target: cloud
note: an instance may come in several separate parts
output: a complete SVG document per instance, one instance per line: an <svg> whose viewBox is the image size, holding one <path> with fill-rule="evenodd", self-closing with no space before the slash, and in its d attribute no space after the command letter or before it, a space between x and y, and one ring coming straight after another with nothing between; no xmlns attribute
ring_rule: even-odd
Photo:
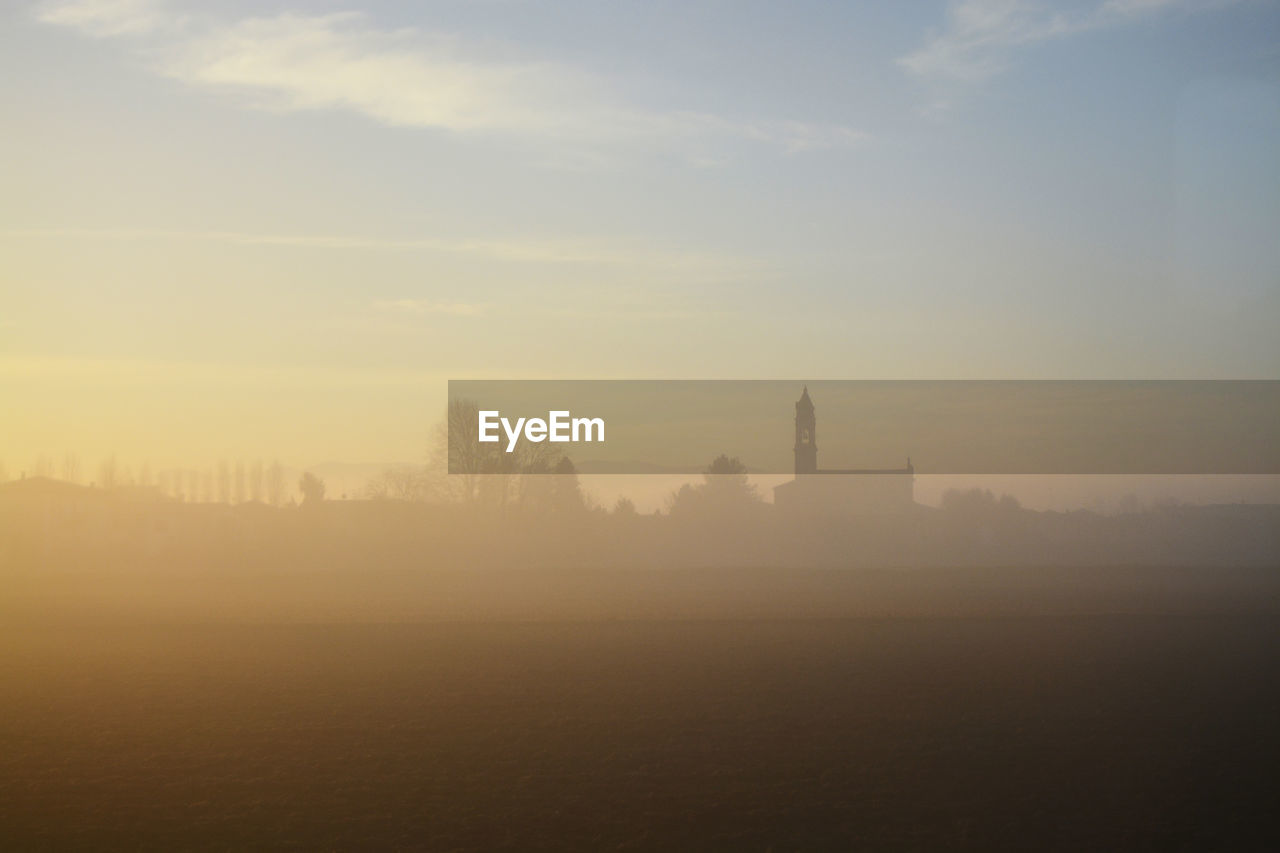
<svg viewBox="0 0 1280 853"><path fill-rule="evenodd" d="M409 29L388 30L375 27L364 14L352 12L318 15L287 13L223 23L193 21L146 0L77 0L43 8L38 19L100 38L128 35L154 35L145 52L157 72L189 86L238 97L250 106L287 112L329 110L353 112L392 127L432 128L457 133L503 134L590 146L619 143L664 146L729 139L767 144L791 154L856 145L865 139L864 133L843 126L772 119L742 120L691 111L657 111L628 105L602 80L582 70L556 62L496 57L455 37ZM701 152L696 157L703 163L713 160Z"/></svg>
<svg viewBox="0 0 1280 853"><path fill-rule="evenodd" d="M416 252L473 256L482 260L550 265L618 268L643 275L687 282L712 282L756 278L774 273L774 266L764 258L676 249L633 240L609 239L485 239L451 240L439 238L383 238L335 235L289 235L223 231L193 231L154 229L22 228L0 230L0 240L65 239L129 241L194 241L246 246L263 246L340 251Z"/></svg>
<svg viewBox="0 0 1280 853"><path fill-rule="evenodd" d="M239 388L250 386L298 388L323 388L348 385L362 387L377 385L421 387L425 383L447 381L447 374L408 369L342 367L331 365L312 367L301 366L106 358L76 358L8 355L0 354L0 380L37 384L60 381L91 381L97 385L128 386L154 390L157 383L174 382L220 383Z"/></svg>
<svg viewBox="0 0 1280 853"><path fill-rule="evenodd" d="M1173 11L1191 12L1205 11L1227 5L1228 0L1111 0L1082 9L1063 11L1049 3L1040 3L1033 0L962 0L949 6L947 28L930 38L924 46L898 59L898 63L916 76L943 81L978 82L995 76L1009 67L1010 55L1019 48L1089 32L1131 24Z"/></svg>
<svg viewBox="0 0 1280 853"><path fill-rule="evenodd" d="M75 28L93 37L139 36L152 33L181 23L182 19L169 13L159 0L78 0L37 7L36 19L48 24Z"/></svg>
<svg viewBox="0 0 1280 853"><path fill-rule="evenodd" d="M439 314L454 316L478 316L484 313L487 306L481 303L467 303L439 302L422 299L400 299L396 300L379 300L374 302L373 306L376 310L412 314L416 315Z"/></svg>

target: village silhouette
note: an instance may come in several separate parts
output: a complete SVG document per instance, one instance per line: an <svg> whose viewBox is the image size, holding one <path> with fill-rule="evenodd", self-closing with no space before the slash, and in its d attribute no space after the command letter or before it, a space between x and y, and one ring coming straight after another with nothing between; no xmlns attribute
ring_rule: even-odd
<svg viewBox="0 0 1280 853"><path fill-rule="evenodd" d="M387 469L357 495L332 495L316 473L301 473L296 490L287 488L283 465L221 463L214 471L161 471L157 483L126 479L111 460L99 469L100 481L86 487L46 476L22 476L0 486L0 506L16 523L7 544L16 561L74 564L118 551L119 562L180 566L213 560L209 548L238 566L339 565L357 562L408 570L458 566L701 566L748 567L797 566L884 567L1005 566L1268 565L1276 558L1280 507L1247 504L1123 506L1114 512L1028 510L1012 497L978 489L949 491L936 508L914 502L915 469L909 459L901 468L841 469L818 467L818 412L806 385L795 405L794 478L773 488L773 503L767 502L738 458L725 454L709 461L700 480L679 486L656 513L641 513L625 495L609 507L599 506L583 491L572 460L550 444L522 444L516 452L448 440L449 430L473 429L477 404L456 399L434 433L431 465Z"/></svg>

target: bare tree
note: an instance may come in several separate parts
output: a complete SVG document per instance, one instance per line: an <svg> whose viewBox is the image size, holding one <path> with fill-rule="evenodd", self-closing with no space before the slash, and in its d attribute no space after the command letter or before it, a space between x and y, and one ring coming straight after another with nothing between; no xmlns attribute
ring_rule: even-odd
<svg viewBox="0 0 1280 853"><path fill-rule="evenodd" d="M433 492L446 501L501 507L518 500L534 497L540 486L525 480L526 475L550 474L563 456L559 449L547 442L520 442L508 453L503 442L483 443L479 441L479 404L468 400L450 400L444 421L432 430L428 469Z"/></svg>
<svg viewBox="0 0 1280 853"><path fill-rule="evenodd" d="M241 460L236 462L234 480L234 495L235 503L239 504L245 502L246 490L246 479L244 462Z"/></svg>
<svg viewBox="0 0 1280 853"><path fill-rule="evenodd" d="M267 470L266 479L267 501L273 506L279 506L284 503L285 493L285 481L284 470L279 460L274 460Z"/></svg>
<svg viewBox="0 0 1280 853"><path fill-rule="evenodd" d="M114 489L118 484L119 476L119 472L115 454L112 454L101 463L99 470L98 486L104 489Z"/></svg>
<svg viewBox="0 0 1280 853"><path fill-rule="evenodd" d="M255 502L261 502L263 498L263 491L264 477L263 464L261 459L256 459L252 464L249 474L249 492L251 500Z"/></svg>
<svg viewBox="0 0 1280 853"><path fill-rule="evenodd" d="M80 482L81 472L80 460L77 454L69 452L64 455L62 463L62 479L67 482L77 484Z"/></svg>
<svg viewBox="0 0 1280 853"><path fill-rule="evenodd" d="M43 477L52 478L54 475L54 463L52 457L43 453L38 455L33 468L33 475L37 477Z"/></svg>
<svg viewBox="0 0 1280 853"><path fill-rule="evenodd" d="M428 487L426 473L420 466L401 465L387 468L375 478L369 482L364 491L367 498L378 500L422 501L428 497Z"/></svg>
<svg viewBox="0 0 1280 853"><path fill-rule="evenodd" d="M230 503L231 497L231 479L229 463L224 458L218 462L217 471L218 503Z"/></svg>
<svg viewBox="0 0 1280 853"><path fill-rule="evenodd" d="M446 501L464 503L476 503L480 494L481 477L493 464L491 448L480 444L478 440L478 406L470 401L450 399L444 420L433 427L429 452L429 469L437 495ZM455 440L450 442L451 432Z"/></svg>

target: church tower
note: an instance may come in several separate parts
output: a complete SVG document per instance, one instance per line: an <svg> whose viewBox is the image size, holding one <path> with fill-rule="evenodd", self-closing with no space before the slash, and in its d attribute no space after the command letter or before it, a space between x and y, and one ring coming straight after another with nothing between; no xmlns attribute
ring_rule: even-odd
<svg viewBox="0 0 1280 853"><path fill-rule="evenodd" d="M802 395L795 405L796 410L795 421L795 473L799 475L817 473L816 420L814 407L805 385Z"/></svg>

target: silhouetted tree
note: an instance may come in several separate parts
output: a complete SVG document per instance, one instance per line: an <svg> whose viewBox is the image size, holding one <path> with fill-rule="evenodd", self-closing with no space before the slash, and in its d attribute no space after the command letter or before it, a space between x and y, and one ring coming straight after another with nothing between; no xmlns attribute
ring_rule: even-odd
<svg viewBox="0 0 1280 853"><path fill-rule="evenodd" d="M633 501L624 496L618 498L613 509L613 514L620 517L632 517L637 515L636 507Z"/></svg>
<svg viewBox="0 0 1280 853"><path fill-rule="evenodd" d="M306 472L301 476L298 486L299 491L302 495L304 505L318 504L324 500L325 490L325 485L322 479L310 472Z"/></svg>
<svg viewBox="0 0 1280 853"><path fill-rule="evenodd" d="M261 459L256 459L252 464L249 474L249 492L251 500L255 502L261 502L263 497L263 491L264 477L263 464Z"/></svg>
<svg viewBox="0 0 1280 853"><path fill-rule="evenodd" d="M753 483L749 482L745 466L736 458L721 454L704 470L703 483L697 485L685 484L668 499L669 512L673 515L727 515L750 512L764 504Z"/></svg>
<svg viewBox="0 0 1280 853"><path fill-rule="evenodd" d="M579 482L575 467L569 458L561 456L549 468L544 467L553 456L545 455L536 459L537 468L520 472L517 497L520 504L529 508L560 513L579 513L586 509L587 503Z"/></svg>
<svg viewBox="0 0 1280 853"><path fill-rule="evenodd" d="M275 460L267 470L266 476L267 501L273 506L280 506L285 500L285 479L284 470L279 460Z"/></svg>
<svg viewBox="0 0 1280 853"><path fill-rule="evenodd" d="M963 520L972 521L987 520L996 516L1017 513L1022 508L1015 497L1004 493L998 500L990 490L975 488L969 490L949 489L943 494L940 504L944 511Z"/></svg>
<svg viewBox="0 0 1280 853"><path fill-rule="evenodd" d="M244 502L246 493L246 483L245 468L243 460L238 460L235 466L234 481L234 495L235 503L239 504Z"/></svg>
<svg viewBox="0 0 1280 853"><path fill-rule="evenodd" d="M556 510L564 512L580 512L586 508L586 501L581 489L581 485L574 465L568 457L562 457L553 470L552 488L553 492L553 505Z"/></svg>

